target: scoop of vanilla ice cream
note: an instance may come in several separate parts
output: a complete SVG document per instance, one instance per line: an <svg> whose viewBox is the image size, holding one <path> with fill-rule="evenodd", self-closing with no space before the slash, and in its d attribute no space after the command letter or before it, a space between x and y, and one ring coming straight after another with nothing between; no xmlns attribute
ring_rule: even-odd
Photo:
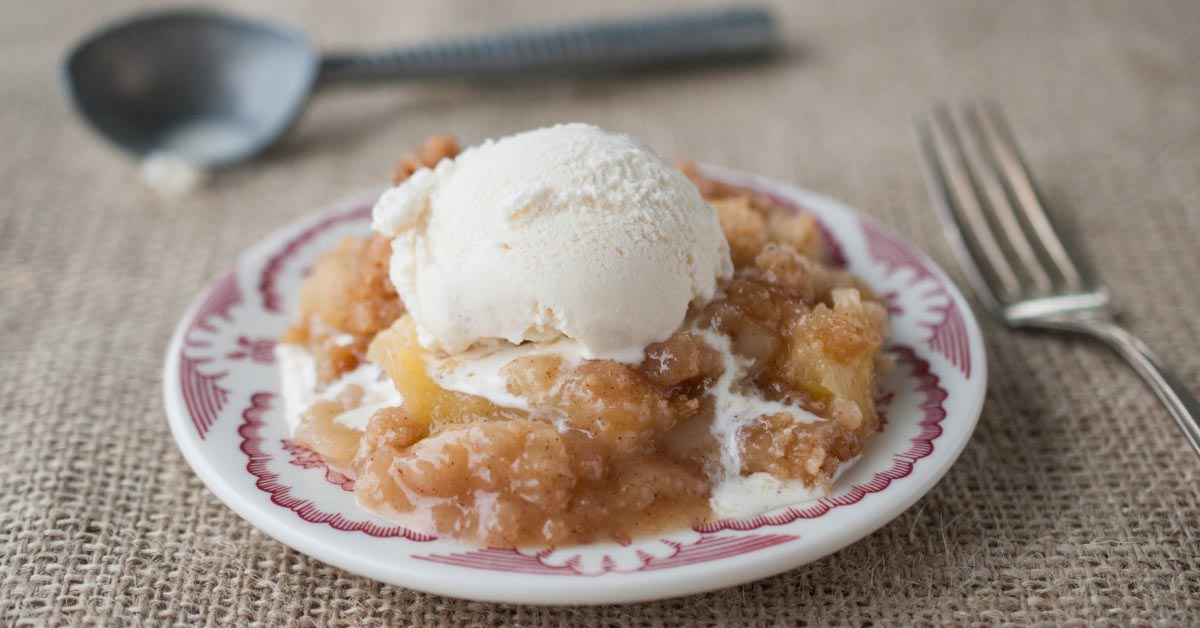
<svg viewBox="0 0 1200 628"><path fill-rule="evenodd" d="M584 357L638 361L646 344L663 340L680 326L692 301L711 299L718 279L733 272L729 251L715 212L684 175L633 138L575 122L526 132L470 148L454 159L417 172L404 183L385 192L373 209L374 230L393 238L390 277L416 323L420 343L428 349L456 354L482 341L501 339L513 343L568 337L581 343Z"/></svg>

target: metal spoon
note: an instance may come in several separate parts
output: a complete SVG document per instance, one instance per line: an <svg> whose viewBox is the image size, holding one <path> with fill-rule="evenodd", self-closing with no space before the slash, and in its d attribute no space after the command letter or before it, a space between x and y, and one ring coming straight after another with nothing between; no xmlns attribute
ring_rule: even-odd
<svg viewBox="0 0 1200 628"><path fill-rule="evenodd" d="M658 67L670 63L706 61L766 54L775 47L776 37L770 13L759 9L739 9L702 14L564 27L515 33L374 53L321 54L304 34L285 27L203 11L177 11L136 18L105 29L77 45L65 62L65 79L76 108L95 129L117 145L139 156L162 151L197 166L216 166L248 158L275 141L299 115L314 88L334 82L383 79L504 78L555 73L593 74Z"/></svg>

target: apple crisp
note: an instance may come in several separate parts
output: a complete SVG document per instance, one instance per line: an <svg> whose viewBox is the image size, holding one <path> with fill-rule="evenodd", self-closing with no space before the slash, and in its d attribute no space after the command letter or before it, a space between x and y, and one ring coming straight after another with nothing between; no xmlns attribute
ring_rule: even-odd
<svg viewBox="0 0 1200 628"><path fill-rule="evenodd" d="M403 401L374 411L362 430L338 422L335 417L362 405L362 390L354 384L306 409L294 439L324 456L330 465L355 478L355 495L362 506L384 518L427 531L495 547L621 541L673 527L696 525L717 516L710 500L732 455L742 477L761 474L821 491L844 464L856 458L879 423L873 398L886 328L884 307L858 279L822 263L822 238L814 217L796 213L752 192L705 178L687 163L679 166L715 208L736 269L711 301L693 306L676 334L646 348L640 363L571 359L555 353L533 353L514 358L499 370L509 394L524 401L518 408L438 385L433 358L417 341L417 332L388 277L389 242L379 235L348 239L318 257L303 288L299 315L282 340L305 348L316 360L319 385L327 385L366 362L377 366L390 378ZM438 137L399 163L398 181L458 152L452 138ZM741 421L731 433L722 421L734 401ZM722 438L736 442L736 452L722 453Z"/></svg>

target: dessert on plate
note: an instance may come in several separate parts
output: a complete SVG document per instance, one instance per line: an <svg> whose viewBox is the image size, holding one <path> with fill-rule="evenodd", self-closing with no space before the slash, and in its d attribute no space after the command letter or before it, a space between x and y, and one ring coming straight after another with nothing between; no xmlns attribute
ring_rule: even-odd
<svg viewBox="0 0 1200 628"><path fill-rule="evenodd" d="M287 416L297 442L322 455L330 466L354 478L356 499L369 512L414 529L496 547L617 541L718 518L739 518L823 495L880 426L874 402L877 374L888 365L880 350L886 331L884 307L856 278L822 263L821 235L815 220L746 190L705 178L686 163L676 168L630 137L583 124L565 124L510 136L461 151L451 138L435 138L399 163L394 185L373 207L373 235L345 240L319 256L303 286L297 318L278 346Z"/></svg>

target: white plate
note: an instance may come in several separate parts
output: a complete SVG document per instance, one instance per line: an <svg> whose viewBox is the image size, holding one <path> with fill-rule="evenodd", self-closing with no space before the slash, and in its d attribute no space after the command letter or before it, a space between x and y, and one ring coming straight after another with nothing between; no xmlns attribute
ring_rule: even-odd
<svg viewBox="0 0 1200 628"><path fill-rule="evenodd" d="M238 514L274 538L319 560L375 579L423 591L470 599L519 603L614 603L671 597L735 585L792 569L830 554L883 526L925 494L950 468L973 432L986 389L986 358L978 325L959 291L929 258L863 214L809 191L738 172L710 168L705 171L731 183L750 187L818 217L826 233L831 262L845 265L888 301L892 334L888 341L899 366L886 382L890 398L880 401L886 420L884 430L871 438L861 460L837 481L830 496L744 520L718 522L622 546L611 543L537 551L484 549L411 531L370 516L355 505L348 478L325 468L319 457L293 444L282 415L273 344L295 311L300 284L315 255L347 235L368 233L370 207L378 192L364 195L290 224L249 249L232 269L201 295L177 327L166 356L163 393L172 432L187 460L206 485Z"/></svg>

